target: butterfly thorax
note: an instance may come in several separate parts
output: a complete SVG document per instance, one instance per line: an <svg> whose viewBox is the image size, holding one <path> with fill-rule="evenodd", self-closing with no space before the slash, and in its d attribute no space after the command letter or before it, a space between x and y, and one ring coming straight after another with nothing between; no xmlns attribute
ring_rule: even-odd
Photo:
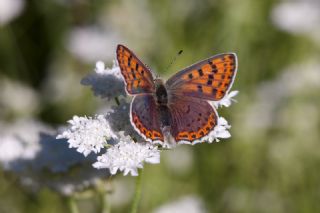
<svg viewBox="0 0 320 213"><path fill-rule="evenodd" d="M155 94L156 102L158 105L166 106L168 102L168 96L166 88L162 80L160 79L155 79L155 84L156 90Z"/></svg>
<svg viewBox="0 0 320 213"><path fill-rule="evenodd" d="M157 105L157 110L159 114L160 122L160 127L162 128L170 126L171 122L171 114L168 105L168 95L167 90L162 80L160 79L155 79L154 81L156 90L155 93L155 101Z"/></svg>

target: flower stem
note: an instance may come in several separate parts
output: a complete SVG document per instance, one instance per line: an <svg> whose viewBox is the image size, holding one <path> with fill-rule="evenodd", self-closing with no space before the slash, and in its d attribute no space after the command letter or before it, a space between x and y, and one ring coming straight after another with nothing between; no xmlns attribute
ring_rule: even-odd
<svg viewBox="0 0 320 213"><path fill-rule="evenodd" d="M118 97L115 97L114 99L118 107L120 104L120 102Z"/></svg>
<svg viewBox="0 0 320 213"><path fill-rule="evenodd" d="M131 213L135 213L139 212L136 210L138 210L139 202L141 198L142 186L142 179L143 171L141 168L139 171L139 175L137 177L136 182L136 186L135 191L134 198L131 210Z"/></svg>
<svg viewBox="0 0 320 213"><path fill-rule="evenodd" d="M79 211L74 197L73 196L69 196L67 200L70 213L79 213Z"/></svg>
<svg viewBox="0 0 320 213"><path fill-rule="evenodd" d="M108 192L100 192L99 195L101 208L99 212L104 213L110 213L111 211L111 206L109 202L108 201Z"/></svg>

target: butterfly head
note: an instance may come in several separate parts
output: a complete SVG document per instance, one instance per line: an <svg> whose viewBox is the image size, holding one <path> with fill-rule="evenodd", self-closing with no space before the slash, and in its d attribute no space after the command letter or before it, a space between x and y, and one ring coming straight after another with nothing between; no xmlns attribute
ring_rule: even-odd
<svg viewBox="0 0 320 213"><path fill-rule="evenodd" d="M159 79L158 77L154 79L154 83L156 88L157 89L162 86L164 86L164 82L160 77Z"/></svg>

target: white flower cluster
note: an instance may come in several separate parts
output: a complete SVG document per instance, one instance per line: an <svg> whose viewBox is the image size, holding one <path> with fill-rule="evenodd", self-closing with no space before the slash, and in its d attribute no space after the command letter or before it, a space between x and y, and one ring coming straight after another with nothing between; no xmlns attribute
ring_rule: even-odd
<svg viewBox="0 0 320 213"><path fill-rule="evenodd" d="M81 80L81 84L85 85L86 86L91 86L92 91L93 91L95 96L99 96L99 97L108 99L109 100L113 98L118 97L121 95L125 97L126 96L126 92L125 92L123 79L122 79L119 66L118 67L115 61L112 68L113 69L106 68L104 63L100 61L99 60L96 64L95 72L91 74L88 75Z"/></svg>
<svg viewBox="0 0 320 213"><path fill-rule="evenodd" d="M96 186L102 178L106 178L106 173L92 167L91 164L95 162L95 156L91 155L85 158L83 155L68 148L68 144L66 139L55 139L56 132L50 127L39 121L31 119L20 119L10 123L0 122L0 165L3 170L14 174L19 177L19 181L23 187L32 191L36 192L43 187L49 188L63 195L70 195L76 192L82 191L91 186Z"/></svg>
<svg viewBox="0 0 320 213"><path fill-rule="evenodd" d="M99 115L93 118L74 116L72 120L69 120L70 127L64 131L64 132L57 136L57 139L68 138L69 148L77 148L77 151L81 153L85 156L88 156L91 152L98 153L104 148L107 148L107 152L97 158L97 162L93 164L94 167L99 169L107 167L112 175L116 174L118 170L123 171L125 176L129 173L133 176L138 176L138 168L143 168L143 162L155 164L160 162L160 153L156 146L150 144L140 143L136 143L131 140L131 138L121 135L117 136L111 129L108 122L103 115ZM108 143L110 139L116 140L116 144Z"/></svg>
<svg viewBox="0 0 320 213"><path fill-rule="evenodd" d="M156 146L149 144L130 142L122 142L122 141L114 146L108 149L106 153L98 157L98 161L93 166L98 169L109 168L112 175L116 174L118 170L122 171L126 176L129 172L133 176L137 176L138 174L137 168L143 168L143 162L151 163L152 164L156 164L160 163L160 153Z"/></svg>
<svg viewBox="0 0 320 213"><path fill-rule="evenodd" d="M219 116L217 126L216 125L214 129L208 136L208 142L210 143L215 142L213 141L219 142L221 138L230 138L231 136L231 135L228 130L228 129L232 128L231 127L228 123L225 118Z"/></svg>
<svg viewBox="0 0 320 213"><path fill-rule="evenodd" d="M99 153L102 148L104 148L106 141L112 139L110 138L116 139L117 137L113 132L110 127L108 122L103 115L99 115L94 118L88 117L82 117L74 116L73 119L67 122L72 126L61 134L57 136L57 139L65 138L68 139L69 147L72 148L77 148L77 151L84 154L86 156L92 152Z"/></svg>

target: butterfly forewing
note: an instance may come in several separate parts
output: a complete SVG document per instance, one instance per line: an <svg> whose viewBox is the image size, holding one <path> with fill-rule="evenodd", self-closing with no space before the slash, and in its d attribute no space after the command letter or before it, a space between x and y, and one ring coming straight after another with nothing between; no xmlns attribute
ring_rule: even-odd
<svg viewBox="0 0 320 213"><path fill-rule="evenodd" d="M183 96L173 96L171 102L169 105L172 120L171 131L172 136L175 138L176 142L183 141L193 142L202 138L209 134L213 130L217 123L217 113L206 100Z"/></svg>
<svg viewBox="0 0 320 213"><path fill-rule="evenodd" d="M235 54L231 53L227 53L214 56L210 58L197 63L179 72L170 78L166 83L168 90L173 94L198 98L216 101L221 100L225 95L231 87L235 77L237 68L237 58Z"/></svg>
<svg viewBox="0 0 320 213"><path fill-rule="evenodd" d="M118 45L116 53L117 53L117 58L121 72L126 84L126 89L128 93L132 95L136 94L151 93L155 91L155 87L153 81L153 77L151 72L138 58L133 52L126 47L122 45Z"/></svg>
<svg viewBox="0 0 320 213"><path fill-rule="evenodd" d="M158 108L152 95L146 94L142 94L144 95L139 95L135 97L131 104L131 122L135 127L138 132L148 140L155 141L160 140L158 141L163 141L163 135L160 126L160 117Z"/></svg>

